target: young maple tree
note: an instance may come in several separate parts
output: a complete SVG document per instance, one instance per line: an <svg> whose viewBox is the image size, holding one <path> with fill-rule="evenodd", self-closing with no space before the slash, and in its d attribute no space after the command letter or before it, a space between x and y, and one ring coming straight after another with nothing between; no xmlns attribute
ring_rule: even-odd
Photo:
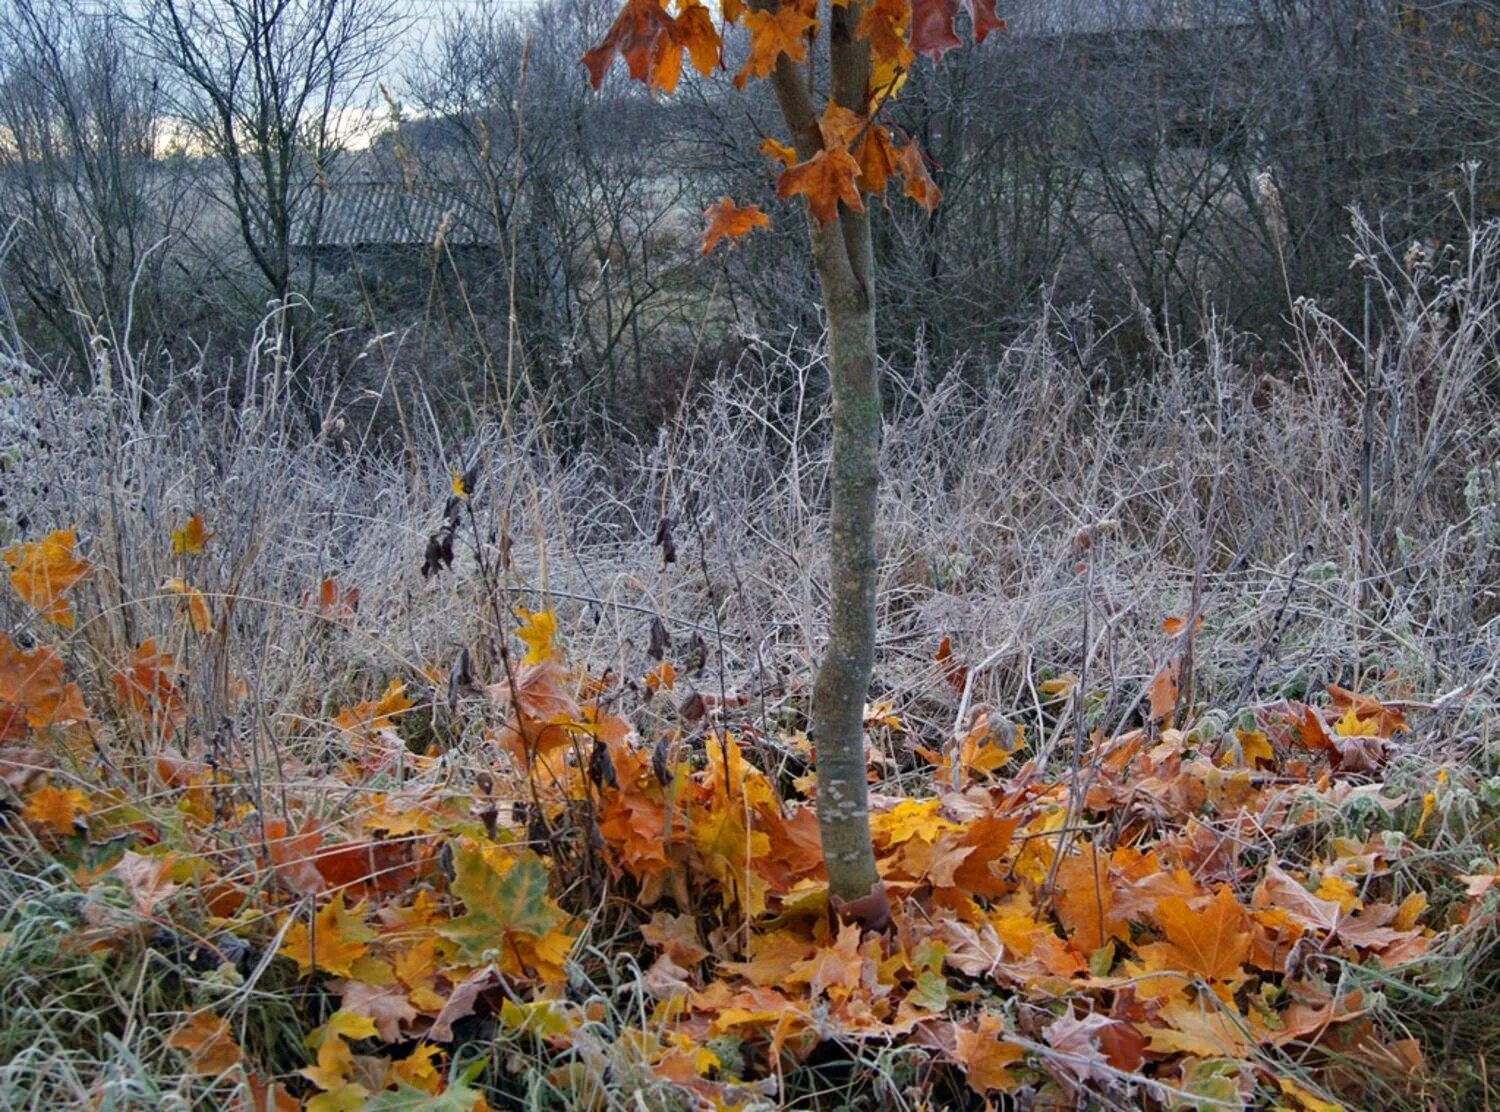
<svg viewBox="0 0 1500 1112"><path fill-rule="evenodd" d="M955 27L962 4L975 42L1004 27L991 0L796 0L721 0L719 22L700 1L629 0L600 43L581 59L596 90L618 55L633 78L666 95L676 90L685 57L705 77L723 65L724 37L731 25L748 32L748 55L733 79L737 89L756 78L770 81L791 143L768 140L761 149L784 164L776 186L781 198L801 196L827 321L833 432L829 641L814 684L810 734L816 747L819 825L833 904L843 917L880 927L888 917L888 904L877 870L869 829L867 775L863 744L863 707L873 665L876 624L875 524L882 415L876 352L876 289L869 205L898 176L908 197L930 210L941 198L918 143L881 117L919 54L936 61L961 42ZM763 211L725 199L709 208L704 250L769 222Z"/></svg>

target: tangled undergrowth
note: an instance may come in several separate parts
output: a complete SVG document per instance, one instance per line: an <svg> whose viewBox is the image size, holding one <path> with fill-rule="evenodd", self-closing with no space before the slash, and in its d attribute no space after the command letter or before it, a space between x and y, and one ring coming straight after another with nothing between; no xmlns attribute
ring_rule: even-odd
<svg viewBox="0 0 1500 1112"><path fill-rule="evenodd" d="M205 396L175 412L120 364L115 393L66 394L29 375L13 387L36 426L6 447L0 603L0 1098L3 1107L618 1108L1469 1108L1489 1100L1500 974L1500 761L1495 738L1499 500L1492 377L1497 269L1480 261L1456 280L1409 273L1386 287L1396 319L1367 365L1311 306L1292 370L1273 375L1219 340L1163 356L1157 375L1128 390L1099 390L1090 347L1049 320L1014 350L1006 389L975 393L961 372L893 384L881 534L881 648L866 715L874 839L895 922L880 934L830 921L812 805L816 752L805 731L822 596L826 446L812 361L784 351L714 386L661 442L609 458L559 452L534 411L473 430L463 452L403 424L393 452L332 417L310 444L289 433L287 395Z"/></svg>
<svg viewBox="0 0 1500 1112"><path fill-rule="evenodd" d="M223 735L191 736L178 662L149 638L115 669L106 728L53 649L0 642L0 774L19 805L5 834L13 901L2 937L7 969L111 988L127 1022L161 1025L159 1047L201 1100L310 1109L546 1104L605 1108L619 1092L650 1093L650 1106L767 1107L792 1099L960 1106L1006 1096L1035 1105L1206 1107L1424 1104L1430 1096L1424 1040L1401 1029L1405 1002L1451 995L1471 956L1493 949L1497 899L1495 781L1410 756L1411 721L1444 716L1468 691L1431 703L1383 701L1330 684L1326 698L1205 712L1179 724L1183 670L1198 624L1169 618L1139 727L1108 735L1075 713L1075 736L1050 751L1036 740L1080 698L1078 676L1045 680L1040 720L1029 724L974 710L946 743L924 746L888 703L868 708L874 839L896 919L882 935L830 917L811 797L813 747L788 719L739 691L712 693L701 642L673 655L661 633L644 676L600 672L565 657L554 611L518 610L515 647L496 642L497 680L478 686L469 655L388 685L380 695L297 724L313 750L259 752ZM55 625L78 621L66 591L94 570L65 530L6 551L13 589ZM64 1093L68 1063L13 1045L9 1079ZM212 603L181 577L169 583L185 625L210 642L219 628ZM308 606L332 626L358 622L357 595L328 579ZM972 679L946 642L937 647L937 703L963 696ZM67 1009L82 1030L56 1038L119 1046L117 1022ZM187 568L213 541L196 516L169 538ZM249 699L248 678L227 675L233 706Z"/></svg>

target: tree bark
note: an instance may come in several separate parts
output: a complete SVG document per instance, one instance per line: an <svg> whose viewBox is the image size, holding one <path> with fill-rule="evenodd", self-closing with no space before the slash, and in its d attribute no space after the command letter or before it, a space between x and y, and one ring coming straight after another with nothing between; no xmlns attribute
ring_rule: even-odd
<svg viewBox="0 0 1500 1112"><path fill-rule="evenodd" d="M874 261L869 213L840 204L837 218L824 223L807 211L811 251L827 318L833 425L829 640L814 683L810 731L816 758L818 818L824 859L829 878L831 909L842 919L882 930L889 921L889 904L877 870L869 826L868 791L863 732L863 709L873 666L876 625L875 522L882 418L876 352ZM868 42L854 34L864 6L856 1L832 8L829 43L833 99L861 116L868 108L870 62ZM799 159L811 159L823 146L818 120L801 66L782 53L770 79Z"/></svg>
<svg viewBox="0 0 1500 1112"><path fill-rule="evenodd" d="M867 266L851 267L853 275L818 268L827 314L833 438L830 533L830 621L827 647L814 683L811 734L816 750L819 822L824 856L834 904L857 904L848 913L872 926L883 926L888 908L876 868L869 825L867 774L863 733L863 710L872 672L876 629L876 561L875 533L882 417L876 354L875 307ZM825 244L825 251L847 251L850 262L869 262L870 232L867 214L841 213L843 243ZM831 225L813 233L833 239L837 229Z"/></svg>

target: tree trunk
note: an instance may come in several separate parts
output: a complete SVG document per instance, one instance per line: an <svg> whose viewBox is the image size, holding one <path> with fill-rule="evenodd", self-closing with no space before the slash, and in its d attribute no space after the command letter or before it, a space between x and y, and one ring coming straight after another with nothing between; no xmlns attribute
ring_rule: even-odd
<svg viewBox="0 0 1500 1112"><path fill-rule="evenodd" d="M829 878L831 909L843 920L882 930L889 922L889 903L877 870L870 833L867 777L863 732L863 709L872 671L876 630L876 573L875 528L882 416L876 355L874 257L868 212L839 204L837 218L824 223L807 210L811 250L827 317L833 424L829 641L814 684L810 731L816 758L818 818L824 859ZM870 65L869 43L855 33L865 5L854 2L834 6L830 14L830 75L834 100L862 116L868 109ZM823 146L818 120L802 69L783 52L770 78L799 159L811 159Z"/></svg>
<svg viewBox="0 0 1500 1112"><path fill-rule="evenodd" d="M844 210L838 221L822 226L812 217L813 252L827 315L833 427L829 640L814 684L811 734L816 750L819 825L833 906L842 916L879 929L888 918L889 907L878 876L870 834L867 777L863 732L863 710L872 671L876 630L876 566L875 533L882 417L877 360L869 215Z"/></svg>

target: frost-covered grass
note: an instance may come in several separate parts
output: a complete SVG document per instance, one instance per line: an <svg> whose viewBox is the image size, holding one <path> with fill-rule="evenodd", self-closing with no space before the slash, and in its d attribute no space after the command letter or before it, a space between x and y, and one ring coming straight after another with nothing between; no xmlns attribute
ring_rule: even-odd
<svg viewBox="0 0 1500 1112"><path fill-rule="evenodd" d="M1079 716L1107 733L1131 725L1167 647L1163 618L1201 616L1185 698L1198 720L1319 692L1328 683L1429 707L1387 772L1392 791L1421 794L1440 767L1465 768L1470 786L1440 794L1431 856L1452 870L1493 858L1500 780L1496 666L1500 650L1500 384L1496 369L1500 227L1450 256L1393 258L1369 247L1374 328L1368 352L1361 332L1299 304L1299 345L1262 353L1252 338L1211 335L1183 348L1160 343L1148 366L1128 372L1050 313L994 367L930 368L890 379L881 518L881 638L874 689L912 729L905 744L940 745L977 705L1039 730L1038 753L1066 762ZM566 413L561 400L535 396L443 439L419 397L406 395L393 427L373 431L335 403L310 436L287 389L232 400L207 366L149 378L117 358L108 392L66 393L15 350L2 355L8 412L3 451L7 540L75 524L96 573L74 592L81 623L60 640L8 591L0 592L0 629L58 643L71 673L103 707L117 663L152 635L185 667L189 734L244 753L273 793L279 754L314 759L320 736L306 724L404 677L429 705L444 701L450 664L467 648L479 683L496 679L496 619L515 606L555 605L574 660L639 676L656 617L679 647L700 637L708 658L699 686L745 692L763 722L799 721L822 636L827 452L822 366L816 351L775 351L750 339L741 365L722 370L655 442L562 452L548 432ZM15 860L0 882L0 1103L135 1107L193 1099L153 1017L178 1014L214 987L163 979L152 951L104 960L62 944L77 880L40 862ZM1500 974L1493 931L1474 930L1462 951L1441 954L1421 987L1388 985L1391 1023L1411 1029L1428 1050L1433 1102L1460 1108L1493 1091L1487 1059ZM164 581L185 572L168 532L196 512L217 535L190 573L222 621L207 638L191 633ZM299 1000L266 980L238 1005L259 1046L296 1049ZM479 475L450 570L424 578L418 569L457 470ZM106 718L96 736L100 759L124 766L147 758ZM329 623L317 608L321 583L360 591L353 618ZM945 686L935 654L944 637L973 680L963 693ZM1041 686L1069 673L1082 680L1061 712ZM676 552L668 563L657 540L665 518ZM427 716L460 749L463 729ZM507 592L499 607L484 582L499 579Z"/></svg>

